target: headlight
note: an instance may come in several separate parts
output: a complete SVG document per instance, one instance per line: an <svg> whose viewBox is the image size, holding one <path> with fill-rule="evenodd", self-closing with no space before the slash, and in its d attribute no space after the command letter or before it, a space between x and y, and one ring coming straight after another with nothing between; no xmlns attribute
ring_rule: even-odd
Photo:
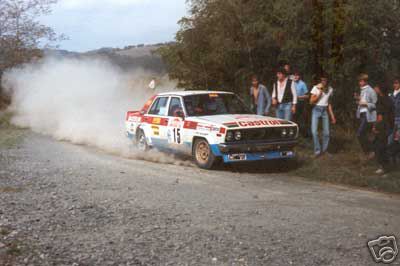
<svg viewBox="0 0 400 266"><path fill-rule="evenodd" d="M294 137L295 135L295 129L293 128L292 127L289 131L289 135L290 137Z"/></svg>
<svg viewBox="0 0 400 266"><path fill-rule="evenodd" d="M236 141L240 141L242 139L242 135L241 131L235 131L234 136L234 137Z"/></svg>
<svg viewBox="0 0 400 266"><path fill-rule="evenodd" d="M287 137L288 133L287 129L283 129L281 133L282 137Z"/></svg>
<svg viewBox="0 0 400 266"><path fill-rule="evenodd" d="M232 131L228 131L226 136L226 140L229 142L233 141L234 139L234 135Z"/></svg>

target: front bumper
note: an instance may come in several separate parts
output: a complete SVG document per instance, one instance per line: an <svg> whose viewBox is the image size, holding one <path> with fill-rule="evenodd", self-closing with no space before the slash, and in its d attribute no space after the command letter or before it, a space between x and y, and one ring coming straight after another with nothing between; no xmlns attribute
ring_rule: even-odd
<svg viewBox="0 0 400 266"><path fill-rule="evenodd" d="M294 148L297 144L297 140L290 140L286 141L263 142L247 143L235 143L229 144L225 143L211 146L214 155L222 157L225 163L248 161L270 160L279 159L289 159L295 157Z"/></svg>
<svg viewBox="0 0 400 266"><path fill-rule="evenodd" d="M297 140L292 140L288 141L265 142L252 143L224 144L219 144L218 147L222 154L239 153L254 153L274 151L285 151L292 150L297 144Z"/></svg>

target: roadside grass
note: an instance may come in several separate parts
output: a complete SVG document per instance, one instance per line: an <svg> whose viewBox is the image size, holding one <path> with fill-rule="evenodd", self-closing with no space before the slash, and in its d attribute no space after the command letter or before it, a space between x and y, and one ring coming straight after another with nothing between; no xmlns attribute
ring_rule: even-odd
<svg viewBox="0 0 400 266"><path fill-rule="evenodd" d="M1 229L0 227L0 236L6 236L11 233L11 229L6 227L2 227Z"/></svg>
<svg viewBox="0 0 400 266"><path fill-rule="evenodd" d="M0 193L18 193L23 191L23 189L22 188L6 187L0 187Z"/></svg>
<svg viewBox="0 0 400 266"><path fill-rule="evenodd" d="M0 129L3 129L12 127L11 120L12 114L11 112L7 112L3 111L5 112L0 112Z"/></svg>
<svg viewBox="0 0 400 266"><path fill-rule="evenodd" d="M0 111L3 110L4 110L9 106L11 101L10 97L4 95L0 93ZM0 90L1 92L1 88L0 86Z"/></svg>
<svg viewBox="0 0 400 266"><path fill-rule="evenodd" d="M20 256L22 253L21 243L18 241L13 241L8 247L7 251L8 255L13 256Z"/></svg>
<svg viewBox="0 0 400 266"><path fill-rule="evenodd" d="M8 112L0 112L0 149L9 149L14 147L20 143L23 139L25 135L25 130L16 127L11 124L11 120L12 114Z"/></svg>
<svg viewBox="0 0 400 266"><path fill-rule="evenodd" d="M398 166L385 176L380 176L374 173L378 169L378 165L375 160L366 160L364 155L359 147L356 138L352 132L342 130L335 133L333 138L331 148L332 156L323 156L317 159L313 158L313 145L311 139L301 139L298 149L299 158L298 159L298 168L292 171L296 175L308 179L316 180L336 184L341 184L369 189L383 192L396 193L400 193L400 170Z"/></svg>

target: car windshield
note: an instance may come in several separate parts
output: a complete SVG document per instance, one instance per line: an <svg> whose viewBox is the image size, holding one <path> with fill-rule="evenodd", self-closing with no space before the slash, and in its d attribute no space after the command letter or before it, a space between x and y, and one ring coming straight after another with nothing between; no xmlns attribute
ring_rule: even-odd
<svg viewBox="0 0 400 266"><path fill-rule="evenodd" d="M189 116L208 116L212 115L235 114L249 114L252 112L245 105L238 96L234 94L214 93L210 93L208 94L192 95L184 97L184 102L187 112Z"/></svg>

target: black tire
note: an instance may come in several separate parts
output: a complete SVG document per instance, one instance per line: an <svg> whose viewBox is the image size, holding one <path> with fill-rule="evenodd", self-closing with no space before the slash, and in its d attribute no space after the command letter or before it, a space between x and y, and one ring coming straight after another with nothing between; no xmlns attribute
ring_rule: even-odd
<svg viewBox="0 0 400 266"><path fill-rule="evenodd" d="M210 146L206 140L204 139L196 139L194 143L192 154L193 157L196 164L199 168L206 169L208 170L213 168L214 164L215 166L216 158L214 154L213 154Z"/></svg>
<svg viewBox="0 0 400 266"><path fill-rule="evenodd" d="M139 151L144 152L148 151L150 148L147 142L146 137L144 131L140 129L138 132L136 140L136 147Z"/></svg>

